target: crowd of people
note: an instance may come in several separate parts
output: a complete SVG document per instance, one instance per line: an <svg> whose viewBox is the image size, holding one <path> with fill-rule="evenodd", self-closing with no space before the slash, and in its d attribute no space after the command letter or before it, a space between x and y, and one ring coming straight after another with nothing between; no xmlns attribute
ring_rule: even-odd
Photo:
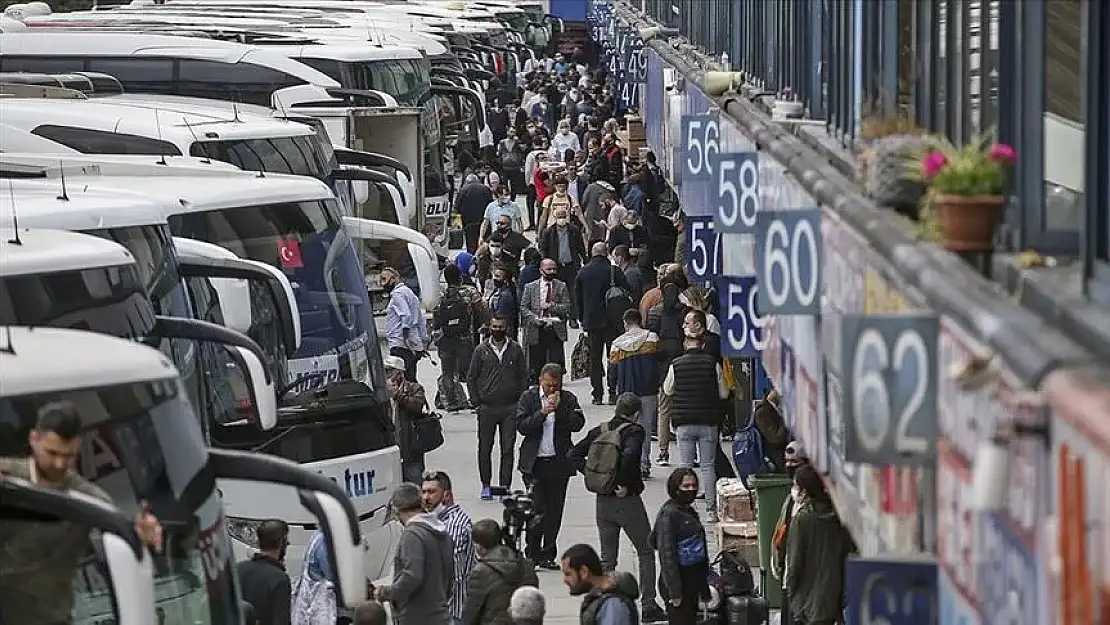
<svg viewBox="0 0 1110 625"><path fill-rule="evenodd" d="M367 585L367 601L349 610L339 610L325 534L317 530L307 546L301 571L285 570L289 525L279 520L264 521L257 529L258 554L236 568L252 623L268 625L385 625L387 603L398 625L540 625L545 617L545 597L538 589L537 570L560 571L570 594L582 597L582 625L628 625L641 622L699 623L710 592L710 557L705 525L718 522L716 480L734 471L720 440L754 427L768 470L792 475L794 486L775 527L771 575L782 585L787 603L784 622L829 625L842 620L843 560L856 548L840 523L820 476L791 436L773 391L755 408L750 425L739 427L732 417L739 393L730 361L722 358L712 292L688 282L681 264L681 235L674 247L656 245L669 222L659 214L662 179L651 153L634 157L619 143L611 80L601 71L587 71L588 56L578 49L567 60L558 54L529 69L515 90L500 85L488 118L497 146L473 164L455 201L469 248L443 270L446 291L428 324L419 299L392 268L383 269L380 283L389 291L385 335L389 352L384 365L405 482L391 494L390 509L403 526L390 585ZM427 390L416 379L417 363L435 346L442 368L433 401L450 411L475 410L478 422L477 459L482 501L506 496L519 470L531 502L511 518L474 520L456 501L450 475L428 470L413 428L428 406ZM73 470L81 425L70 405L44 411L30 435L31 459L0 459L0 474L107 497ZM586 543L557 549L569 481L579 473L595 498L599 551ZM563 387L571 328L584 330L570 357L571 378L589 378L593 405L612 405L612 418L573 440L588 424L578 397ZM55 575L47 581L29 576L25 596L67 599L43 603L65 623L72 600L72 575ZM666 478L667 499L651 520L642 496L654 465L669 467L671 443L677 442L677 466ZM6 529L9 545L26 547L19 561L35 561L44 544L36 533L14 526ZM162 546L161 525L143 505L135 519L137 533L156 550ZM58 529L63 545L55 559L75 562L87 538L83 529ZM620 532L626 533L637 553L637 575L617 572ZM500 453L495 482L492 458L495 445ZM694 506L704 498L704 517Z"/></svg>

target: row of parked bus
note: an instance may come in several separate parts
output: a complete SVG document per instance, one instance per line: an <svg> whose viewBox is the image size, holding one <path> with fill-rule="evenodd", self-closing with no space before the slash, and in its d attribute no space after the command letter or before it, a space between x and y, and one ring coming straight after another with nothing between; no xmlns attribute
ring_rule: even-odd
<svg viewBox="0 0 1110 625"><path fill-rule="evenodd" d="M401 478L374 314L385 305L377 273L386 265L397 267L429 311L439 301L439 268L445 260L453 154L490 143L483 112L490 86L514 81L542 53L558 25L537 2L363 2L356 0L168 0L58 14L41 2L11 5L0 23L0 456L26 454L27 435L41 406L63 399L77 406L86 424L79 469L113 497L116 508L63 502L70 496L4 480L0 513L29 508L101 530L75 579L77 623L241 624L243 619L232 565L256 547L255 529L263 519L279 518L291 524L287 567L296 574L312 531L328 533L340 601L349 606L365 596L366 581L385 575L400 530L385 514L389 493ZM145 554L127 521L140 500L165 524L166 548L160 555Z"/></svg>

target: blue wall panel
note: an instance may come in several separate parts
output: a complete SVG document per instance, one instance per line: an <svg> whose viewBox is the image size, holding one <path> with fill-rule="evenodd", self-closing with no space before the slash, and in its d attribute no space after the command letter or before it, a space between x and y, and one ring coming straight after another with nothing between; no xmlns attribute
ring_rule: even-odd
<svg viewBox="0 0 1110 625"><path fill-rule="evenodd" d="M588 0L550 0L550 13L566 21L578 21L582 22L586 21Z"/></svg>

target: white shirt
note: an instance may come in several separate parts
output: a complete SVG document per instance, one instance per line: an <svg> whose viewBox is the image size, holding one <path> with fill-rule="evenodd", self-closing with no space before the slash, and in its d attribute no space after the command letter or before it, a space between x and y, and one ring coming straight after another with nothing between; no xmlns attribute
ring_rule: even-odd
<svg viewBox="0 0 1110 625"><path fill-rule="evenodd" d="M555 411L547 415L543 424L543 432L537 453L537 457L554 457L556 452L554 443ZM542 390L540 390L541 407L543 402L548 396L544 394Z"/></svg>
<svg viewBox="0 0 1110 625"><path fill-rule="evenodd" d="M669 367L666 377L663 382L662 388L664 395L673 396L675 389L674 370L673 365ZM716 364L716 371L717 381L719 396L722 399L726 399L729 394L729 389L725 382L722 368L720 364Z"/></svg>
<svg viewBox="0 0 1110 625"><path fill-rule="evenodd" d="M499 361L503 361L503 357L509 343L508 338L502 343L500 347L492 339L488 342L491 348L497 357Z"/></svg>

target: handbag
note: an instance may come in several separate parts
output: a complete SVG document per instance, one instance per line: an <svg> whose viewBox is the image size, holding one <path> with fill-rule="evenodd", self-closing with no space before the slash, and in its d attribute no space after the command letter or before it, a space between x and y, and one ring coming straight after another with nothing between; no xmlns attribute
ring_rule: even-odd
<svg viewBox="0 0 1110 625"><path fill-rule="evenodd" d="M412 421L412 442L414 450L422 454L430 453L443 445L445 441L442 425L442 418L440 414L429 410L425 401L423 413Z"/></svg>
<svg viewBox="0 0 1110 625"><path fill-rule="evenodd" d="M579 337L572 351L570 372L571 380L576 380L588 377L590 373L589 348L587 335L584 331Z"/></svg>

